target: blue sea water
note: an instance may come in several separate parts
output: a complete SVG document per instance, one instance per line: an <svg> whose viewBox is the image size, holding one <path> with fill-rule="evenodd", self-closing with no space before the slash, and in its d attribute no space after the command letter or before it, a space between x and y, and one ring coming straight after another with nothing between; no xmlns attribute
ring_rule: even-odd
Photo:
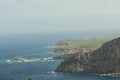
<svg viewBox="0 0 120 80"><path fill-rule="evenodd" d="M0 80L28 80L26 79L31 78L34 80L120 80L120 78L118 77L108 77L91 74L87 74L63 73L58 73L54 72L58 65L60 64L61 60L45 60L30 62L22 63L24 62L12 62L11 59L16 56L18 56L26 58L46 58L55 56L60 55L53 52L53 48L49 46L54 46L58 39L63 39L67 36L63 37L60 37L58 38L59 35L55 35L49 36L51 35L28 36L24 35L20 36L20 35L18 36L7 36L1 37L0 46Z"/></svg>

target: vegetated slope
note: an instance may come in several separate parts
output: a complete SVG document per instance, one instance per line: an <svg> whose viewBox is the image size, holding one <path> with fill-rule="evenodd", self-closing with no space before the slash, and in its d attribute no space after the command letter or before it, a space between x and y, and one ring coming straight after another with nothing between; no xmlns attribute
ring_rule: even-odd
<svg viewBox="0 0 120 80"><path fill-rule="evenodd" d="M103 38L101 39L94 39L80 40L74 40L68 39L70 40L65 40L59 41L56 45L55 50L54 48L54 52L61 53L75 53L83 51L81 52L85 51L86 52L90 52L98 48L104 43L113 39L109 38Z"/></svg>
<svg viewBox="0 0 120 80"><path fill-rule="evenodd" d="M115 39L104 44L99 48L91 53L79 53L75 54L71 57L70 58L65 60L60 64L56 70L56 72L70 72L85 73L120 73L120 38L116 38L118 39Z"/></svg>

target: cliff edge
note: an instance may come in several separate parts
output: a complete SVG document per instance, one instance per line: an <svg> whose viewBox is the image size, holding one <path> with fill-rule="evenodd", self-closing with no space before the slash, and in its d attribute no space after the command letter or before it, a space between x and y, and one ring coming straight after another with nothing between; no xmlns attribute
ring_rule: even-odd
<svg viewBox="0 0 120 80"><path fill-rule="evenodd" d="M75 54L71 57L70 58L65 60L57 67L56 72L73 72L77 73L75 72L80 73L120 73L120 38L116 38L118 39L115 39L104 44L99 48L91 53L79 53Z"/></svg>

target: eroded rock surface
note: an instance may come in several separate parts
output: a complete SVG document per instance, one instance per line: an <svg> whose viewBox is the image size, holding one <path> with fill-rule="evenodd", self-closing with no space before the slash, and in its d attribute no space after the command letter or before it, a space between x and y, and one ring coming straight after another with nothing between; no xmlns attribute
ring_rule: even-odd
<svg viewBox="0 0 120 80"><path fill-rule="evenodd" d="M118 39L115 39L104 44L99 48L91 53L79 53L75 54L71 57L70 58L65 60L60 64L56 70L56 72L70 72L85 73L120 73L120 38L116 38Z"/></svg>

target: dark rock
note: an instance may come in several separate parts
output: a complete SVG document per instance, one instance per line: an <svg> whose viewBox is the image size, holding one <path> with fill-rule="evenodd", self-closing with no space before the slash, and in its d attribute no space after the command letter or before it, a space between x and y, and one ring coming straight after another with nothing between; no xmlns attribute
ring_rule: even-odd
<svg viewBox="0 0 120 80"><path fill-rule="evenodd" d="M120 38L116 38L118 39L115 39L104 44L99 48L91 53L79 53L75 54L71 57L70 58L65 60L60 64L56 70L56 72L70 72L85 73L120 73Z"/></svg>
<svg viewBox="0 0 120 80"><path fill-rule="evenodd" d="M72 54L64 54L62 55L53 57L54 60L63 60L68 59L74 55Z"/></svg>

